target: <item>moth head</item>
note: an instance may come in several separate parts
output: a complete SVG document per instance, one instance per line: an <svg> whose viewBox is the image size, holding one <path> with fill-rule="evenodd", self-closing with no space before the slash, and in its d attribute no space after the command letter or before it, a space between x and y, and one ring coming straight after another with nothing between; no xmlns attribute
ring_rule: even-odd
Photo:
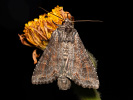
<svg viewBox="0 0 133 100"><path fill-rule="evenodd" d="M73 26L73 25L72 21L67 18L62 22L62 25L69 26Z"/></svg>

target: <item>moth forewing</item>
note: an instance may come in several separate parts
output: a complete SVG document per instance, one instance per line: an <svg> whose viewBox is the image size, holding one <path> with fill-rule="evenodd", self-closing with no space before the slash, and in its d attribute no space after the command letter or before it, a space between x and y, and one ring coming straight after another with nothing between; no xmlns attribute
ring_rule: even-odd
<svg viewBox="0 0 133 100"><path fill-rule="evenodd" d="M93 62L91 57L89 56L87 51L84 46L78 34L78 32L76 32L74 39L73 52L74 50L73 54L74 52L74 58L73 63L74 63L73 67L70 68L73 68L72 75L73 75L72 80L76 81L74 82L80 85L85 88L95 88L95 89L99 88L99 82L96 70L94 66L95 66Z"/></svg>
<svg viewBox="0 0 133 100"><path fill-rule="evenodd" d="M52 35L48 45L44 51L41 57L36 65L36 66L33 73L32 78L32 83L35 84L44 84L52 82L56 79L56 74L58 69L57 68L58 61L57 60L57 54L58 56L57 52L58 53L56 49L57 47L58 49L58 38L56 34L56 31L54 31Z"/></svg>
<svg viewBox="0 0 133 100"><path fill-rule="evenodd" d="M64 24L60 26L53 32L49 43L37 64L32 77L32 83L38 84L42 84L49 83L56 79L58 79L58 83L59 89L64 90L70 89L71 83L70 79L74 81L76 83L80 85L85 88L92 88L97 89L99 86L99 82L96 71L94 63L92 60L92 59L88 54L79 36L77 31L72 24L72 22L68 19L66 19Z"/></svg>

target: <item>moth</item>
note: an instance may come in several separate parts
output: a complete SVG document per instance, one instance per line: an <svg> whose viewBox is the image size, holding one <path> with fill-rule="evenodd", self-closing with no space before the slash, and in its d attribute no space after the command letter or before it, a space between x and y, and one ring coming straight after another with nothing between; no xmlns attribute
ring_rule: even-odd
<svg viewBox="0 0 133 100"><path fill-rule="evenodd" d="M71 86L71 82L70 80L74 81L76 84L80 85L84 88L91 88L98 89L99 87L99 82L97 74L96 69L92 60L91 61L91 56L89 56L88 52L85 48L82 42L76 29L74 28L73 21L72 21L67 18L63 21L65 22L61 25L53 32L48 45L44 51L38 62L39 63L37 63L32 76L32 84L46 84L51 83L55 80L57 79L57 84L60 90L66 90L70 88Z"/></svg>

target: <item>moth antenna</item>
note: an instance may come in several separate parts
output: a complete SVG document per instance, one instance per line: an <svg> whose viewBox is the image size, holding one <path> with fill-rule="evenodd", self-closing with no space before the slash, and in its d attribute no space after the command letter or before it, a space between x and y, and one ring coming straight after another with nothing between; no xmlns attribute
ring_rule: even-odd
<svg viewBox="0 0 133 100"><path fill-rule="evenodd" d="M71 21L74 22L104 22L100 20L74 20L76 21Z"/></svg>
<svg viewBox="0 0 133 100"><path fill-rule="evenodd" d="M51 13L45 9L41 7L38 8L40 8L46 12L51 14L63 20L64 22L64 19L52 13Z"/></svg>
<svg viewBox="0 0 133 100"><path fill-rule="evenodd" d="M52 19L52 21L56 26L60 27L60 25L56 24Z"/></svg>

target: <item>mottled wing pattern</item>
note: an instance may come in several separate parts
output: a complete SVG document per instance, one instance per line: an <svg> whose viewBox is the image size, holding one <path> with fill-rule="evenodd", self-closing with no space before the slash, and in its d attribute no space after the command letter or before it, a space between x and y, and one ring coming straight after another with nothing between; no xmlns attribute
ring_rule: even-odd
<svg viewBox="0 0 133 100"><path fill-rule="evenodd" d="M58 58L57 60L58 53L58 49L57 51L58 47L58 34L56 29L52 34L51 38L48 45L44 51L35 68L32 76L32 83L35 84L43 84L53 82L53 80L57 79L56 78L57 68L58 60L57 62Z"/></svg>
<svg viewBox="0 0 133 100"><path fill-rule="evenodd" d="M74 61L73 59L74 64L73 67L71 67L73 71L72 72L73 75L72 80L76 81L74 82L80 85L85 88L92 88L96 89L99 88L99 82L96 70L94 66L94 64L91 59L81 40L78 34L78 33L75 34L74 49Z"/></svg>

